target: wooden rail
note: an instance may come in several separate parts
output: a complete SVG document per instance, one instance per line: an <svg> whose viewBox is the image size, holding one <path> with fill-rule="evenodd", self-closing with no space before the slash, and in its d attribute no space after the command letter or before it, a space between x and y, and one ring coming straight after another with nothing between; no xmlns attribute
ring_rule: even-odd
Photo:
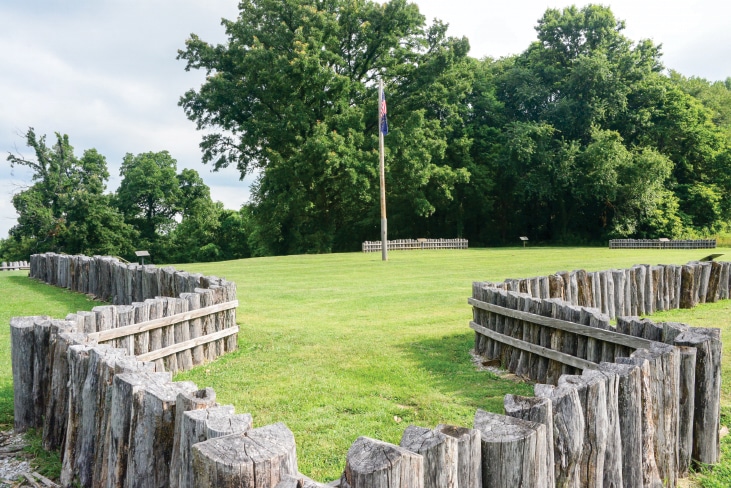
<svg viewBox="0 0 731 488"><path fill-rule="evenodd" d="M147 353L136 355L138 361L153 361L183 351L208 343L228 337L239 332L239 327L235 326L229 328L173 345Z"/></svg>
<svg viewBox="0 0 731 488"><path fill-rule="evenodd" d="M126 337L140 333L188 321L205 316L220 312L237 308L239 303L237 300L211 306L139 323L98 332L88 334L88 339L103 342L119 338Z"/></svg>
<svg viewBox="0 0 731 488"><path fill-rule="evenodd" d="M468 249L468 241L465 239L456 239L405 239L391 240L387 241L388 250L423 250L446 249ZM381 250L381 241L365 241L362 245L362 252L376 252Z"/></svg>
<svg viewBox="0 0 731 488"><path fill-rule="evenodd" d="M590 327L563 320L511 309L477 300L473 298L468 298L468 303L473 306L482 310L497 313L504 316L559 330L564 331L598 340L628 347L633 349L648 348L653 344L653 341L637 337L630 336L608 330Z"/></svg>

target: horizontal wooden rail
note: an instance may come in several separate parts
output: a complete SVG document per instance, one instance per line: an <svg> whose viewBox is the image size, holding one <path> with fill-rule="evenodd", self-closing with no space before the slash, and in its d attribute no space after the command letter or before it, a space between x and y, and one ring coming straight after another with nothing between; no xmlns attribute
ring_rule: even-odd
<svg viewBox="0 0 731 488"><path fill-rule="evenodd" d="M233 301L227 302L173 315L131 325L88 334L88 339L102 342L128 336L191 320L212 314L236 308L239 303L237 299Z"/></svg>
<svg viewBox="0 0 731 488"><path fill-rule="evenodd" d="M497 341L517 348L526 351L581 369L598 369L599 365L593 362L570 355L508 336L491 330L474 322L470 321L470 327L477 332Z"/></svg>
<svg viewBox="0 0 731 488"><path fill-rule="evenodd" d="M573 323L568 321L547 317L503 307L477 300L473 298L468 298L468 303L477 308L512 318L525 321L584 336L602 341L629 347L634 349L649 348L653 343L653 341L606 330Z"/></svg>
<svg viewBox="0 0 731 488"><path fill-rule="evenodd" d="M235 326L193 339L150 352L137 355L136 358L141 361L152 361L163 358L182 351L227 337L235 334L239 332L239 326Z"/></svg>

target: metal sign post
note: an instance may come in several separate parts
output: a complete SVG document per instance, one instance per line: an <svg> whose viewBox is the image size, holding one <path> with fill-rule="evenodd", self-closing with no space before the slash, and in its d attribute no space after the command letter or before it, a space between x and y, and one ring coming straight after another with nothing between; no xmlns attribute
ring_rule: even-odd
<svg viewBox="0 0 731 488"><path fill-rule="evenodd" d="M378 122L379 134L380 189L381 230L382 261L388 261L387 236L386 196L385 187L385 174L384 151L384 131L383 126L386 113L386 105L383 90L383 81L379 79L379 88L378 92L379 102L379 118Z"/></svg>

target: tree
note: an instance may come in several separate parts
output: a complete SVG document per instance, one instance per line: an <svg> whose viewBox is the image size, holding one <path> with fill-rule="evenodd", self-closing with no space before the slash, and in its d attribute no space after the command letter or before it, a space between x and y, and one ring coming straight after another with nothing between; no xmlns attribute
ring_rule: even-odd
<svg viewBox="0 0 731 488"><path fill-rule="evenodd" d="M180 188L176 176L176 162L167 151L142 153L135 156L129 153L125 155L120 170L121 182L116 194L116 203L128 223L134 226L140 234L141 238L151 245L157 241L160 235L167 235L175 226L174 218L179 211Z"/></svg>
<svg viewBox="0 0 731 488"><path fill-rule="evenodd" d="M437 200L452 200L455 183L467 181L468 172L449 160L448 140L460 140L461 103L469 89L469 81L465 82L468 41L446 37L446 27L438 23L428 28L416 5L400 0L392 0L382 5L370 0L248 0L241 2L237 21L224 21L228 42L215 47L192 35L179 57L187 62L186 69L203 69L208 78L199 90L190 90L179 100L187 115L201 129L211 129L202 141L203 159L218 169L234 164L243 176L255 170L260 175L253 191L254 248L261 252L274 254L355 249L361 240L378 234L377 120L376 80L385 79L392 132L388 135L389 196L394 216L391 235L397 235L414 221L434 215Z"/></svg>
<svg viewBox="0 0 731 488"><path fill-rule="evenodd" d="M71 253L106 254L128 256L133 249L132 243L136 235L133 228L124 223L122 216L111 204L109 196L104 193L106 182L109 176L105 158L94 149L86 150L81 159L76 157L67 135L56 134L55 144L49 148L46 143L46 136L37 136L33 128L29 128L26 134L26 144L35 152L32 159L9 153L7 159L12 166L20 165L30 168L33 173L31 186L13 196L13 204L19 216L17 224L11 229L9 240L14 242L4 247L12 250L12 259L26 259L30 253L51 251Z"/></svg>

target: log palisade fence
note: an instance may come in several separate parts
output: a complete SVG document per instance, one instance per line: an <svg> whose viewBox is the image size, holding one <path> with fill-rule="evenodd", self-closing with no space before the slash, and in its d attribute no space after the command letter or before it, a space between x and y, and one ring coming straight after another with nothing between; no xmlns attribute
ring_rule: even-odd
<svg viewBox="0 0 731 488"><path fill-rule="evenodd" d="M694 329L681 324L657 324L630 316L729 297L730 263L692 263L685 266L637 266L630 269L591 273L578 271L525 280L473 284L475 352L537 382L534 397L505 396L505 416L477 410L472 428L441 424L433 429L409 425L399 446L360 436L348 451L343 476L326 486L349 488L673 487L693 462L716 463L719 455L720 338L717 329ZM224 280L162 268L122 264L114 258L44 254L31 257L31 277L115 303L58 320L47 317L18 317L11 321L16 430L42 429L44 447L62 451L62 484L99 487L194 487L309 488L326 487L298 473L294 434L282 423L253 428L251 414L236 414L233 407L217 405L215 391L187 382L173 382L171 373L211 360L236 347L235 285ZM609 317L618 316L616 328L609 324Z"/></svg>
<svg viewBox="0 0 731 488"><path fill-rule="evenodd" d="M510 471L497 486L511 486L503 481L510 478L515 486L674 487L694 463L713 464L719 461L720 364L722 348L719 329L694 328L680 323L656 323L638 316L661 310L692 307L700 303L729 298L731 263L696 262L681 266L635 266L629 269L592 272L580 270L529 279L474 283L470 303L473 307L472 329L476 332L475 352L493 363L536 382L534 398L505 396L505 415L523 420L518 429L504 416L503 431L495 443L518 454L506 462ZM483 480L488 469L483 447ZM616 326L609 323L616 316Z"/></svg>
<svg viewBox="0 0 731 488"><path fill-rule="evenodd" d="M431 239L421 238L419 239L407 239L391 240L387 241L387 246L388 250L424 250L447 249L468 249L468 240L460 238L452 239ZM377 252L381 251L382 241L364 241L362 244L362 252Z"/></svg>

